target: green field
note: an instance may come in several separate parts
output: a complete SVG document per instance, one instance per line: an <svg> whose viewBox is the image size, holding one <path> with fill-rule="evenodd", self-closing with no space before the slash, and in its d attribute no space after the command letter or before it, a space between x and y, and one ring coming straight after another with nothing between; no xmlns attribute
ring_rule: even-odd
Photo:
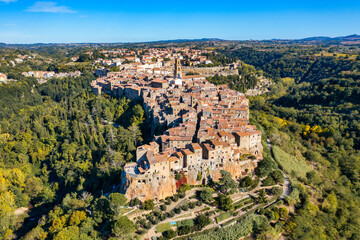
<svg viewBox="0 0 360 240"><path fill-rule="evenodd" d="M276 161L279 165L285 172L289 174L294 171L296 175L301 177L305 177L307 172L311 171L311 169L307 164L305 159L292 156L287 153L277 146L273 146L272 149L274 156Z"/></svg>
<svg viewBox="0 0 360 240"><path fill-rule="evenodd" d="M217 217L216 218L217 223L218 223L232 216L233 213L232 212L228 212L223 214L222 214Z"/></svg>
<svg viewBox="0 0 360 240"><path fill-rule="evenodd" d="M178 221L176 224L178 228L182 226L188 226L193 227L194 225L194 220L192 219L186 219L188 220Z"/></svg>
<svg viewBox="0 0 360 240"><path fill-rule="evenodd" d="M161 233L167 230L170 230L171 228L169 221L168 223L163 223L156 226L156 232L160 232Z"/></svg>

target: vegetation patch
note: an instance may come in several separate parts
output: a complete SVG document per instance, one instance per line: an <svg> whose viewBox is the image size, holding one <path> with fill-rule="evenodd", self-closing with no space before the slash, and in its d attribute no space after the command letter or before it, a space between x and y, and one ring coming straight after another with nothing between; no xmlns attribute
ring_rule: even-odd
<svg viewBox="0 0 360 240"><path fill-rule="evenodd" d="M229 212L222 214L217 217L216 218L216 222L218 223L232 216L232 212Z"/></svg>
<svg viewBox="0 0 360 240"><path fill-rule="evenodd" d="M156 226L156 231L161 233L163 232L171 229L170 223L163 223Z"/></svg>
<svg viewBox="0 0 360 240"><path fill-rule="evenodd" d="M212 240L233 239L238 239L242 237L246 236L252 232L253 230L254 225L258 226L264 223L266 220L264 217L256 215L252 215L235 224L234 225L222 228L219 229L215 231L211 231L201 235L195 236L191 239L196 240Z"/></svg>
<svg viewBox="0 0 360 240"><path fill-rule="evenodd" d="M292 156L284 151L279 147L274 145L272 149L275 159L282 169L288 173L296 172L296 176L297 175L301 177L305 177L307 172L311 171L311 168L307 165L305 160L294 156Z"/></svg>

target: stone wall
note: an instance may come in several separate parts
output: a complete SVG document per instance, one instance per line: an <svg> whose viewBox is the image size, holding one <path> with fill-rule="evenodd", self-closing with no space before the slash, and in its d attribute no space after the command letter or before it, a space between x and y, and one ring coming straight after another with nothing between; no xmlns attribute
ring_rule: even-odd
<svg viewBox="0 0 360 240"><path fill-rule="evenodd" d="M163 199L169 196L173 196L176 192L176 181L173 175L168 177L161 177L161 174L155 174L151 176L147 175L146 179L143 174L136 177L128 176L124 170L121 181L121 188L120 192L124 194L129 199L137 198L142 201L150 199L158 200ZM249 173L254 171L257 166L258 160L243 160L241 161L226 161L223 166L219 168L217 167L206 169L200 168L195 168L189 169L185 175L188 184L195 185L206 183L209 176L215 181L219 181L221 177L221 170L229 171L234 179L240 179L244 177L247 169ZM202 174L203 178L199 181L196 179L199 172Z"/></svg>
<svg viewBox="0 0 360 240"><path fill-rule="evenodd" d="M127 176L124 170L121 181L121 188L120 192L124 194L128 200L129 199L137 198L142 201L150 199L161 200L159 199L164 199L168 196L173 196L176 192L176 186L174 177L164 177L166 178L159 177L159 179L155 176L151 178L133 177Z"/></svg>
<svg viewBox="0 0 360 240"><path fill-rule="evenodd" d="M199 68L195 67L183 67L183 71L184 73L191 72L195 72L201 74L201 75L210 76L216 75L216 74L225 76L229 75L233 75L238 74L238 70L236 69L231 69L227 66L223 67L223 66L219 67L203 67Z"/></svg>

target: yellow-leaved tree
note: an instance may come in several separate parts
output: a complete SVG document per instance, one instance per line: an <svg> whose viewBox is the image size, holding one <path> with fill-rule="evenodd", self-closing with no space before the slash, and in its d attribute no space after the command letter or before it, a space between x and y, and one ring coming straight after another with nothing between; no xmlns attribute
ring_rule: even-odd
<svg viewBox="0 0 360 240"><path fill-rule="evenodd" d="M7 236L5 239L9 237L12 233L11 229L10 228L11 219L13 212L15 204L15 197L13 193L9 190L8 191L9 182L4 176L2 173L2 169L0 169L0 236Z"/></svg>

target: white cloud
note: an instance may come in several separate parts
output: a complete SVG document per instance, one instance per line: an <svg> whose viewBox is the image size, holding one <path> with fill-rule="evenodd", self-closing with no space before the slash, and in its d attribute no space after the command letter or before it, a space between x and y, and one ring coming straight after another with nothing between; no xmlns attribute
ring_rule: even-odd
<svg viewBox="0 0 360 240"><path fill-rule="evenodd" d="M8 3L12 2L16 2L18 0L0 0L0 2Z"/></svg>
<svg viewBox="0 0 360 240"><path fill-rule="evenodd" d="M72 10L66 6L58 6L56 2L44 1L45 2L38 1L40 2L36 2L33 6L29 7L26 11L33 12L37 12L54 13L76 13L77 11Z"/></svg>

